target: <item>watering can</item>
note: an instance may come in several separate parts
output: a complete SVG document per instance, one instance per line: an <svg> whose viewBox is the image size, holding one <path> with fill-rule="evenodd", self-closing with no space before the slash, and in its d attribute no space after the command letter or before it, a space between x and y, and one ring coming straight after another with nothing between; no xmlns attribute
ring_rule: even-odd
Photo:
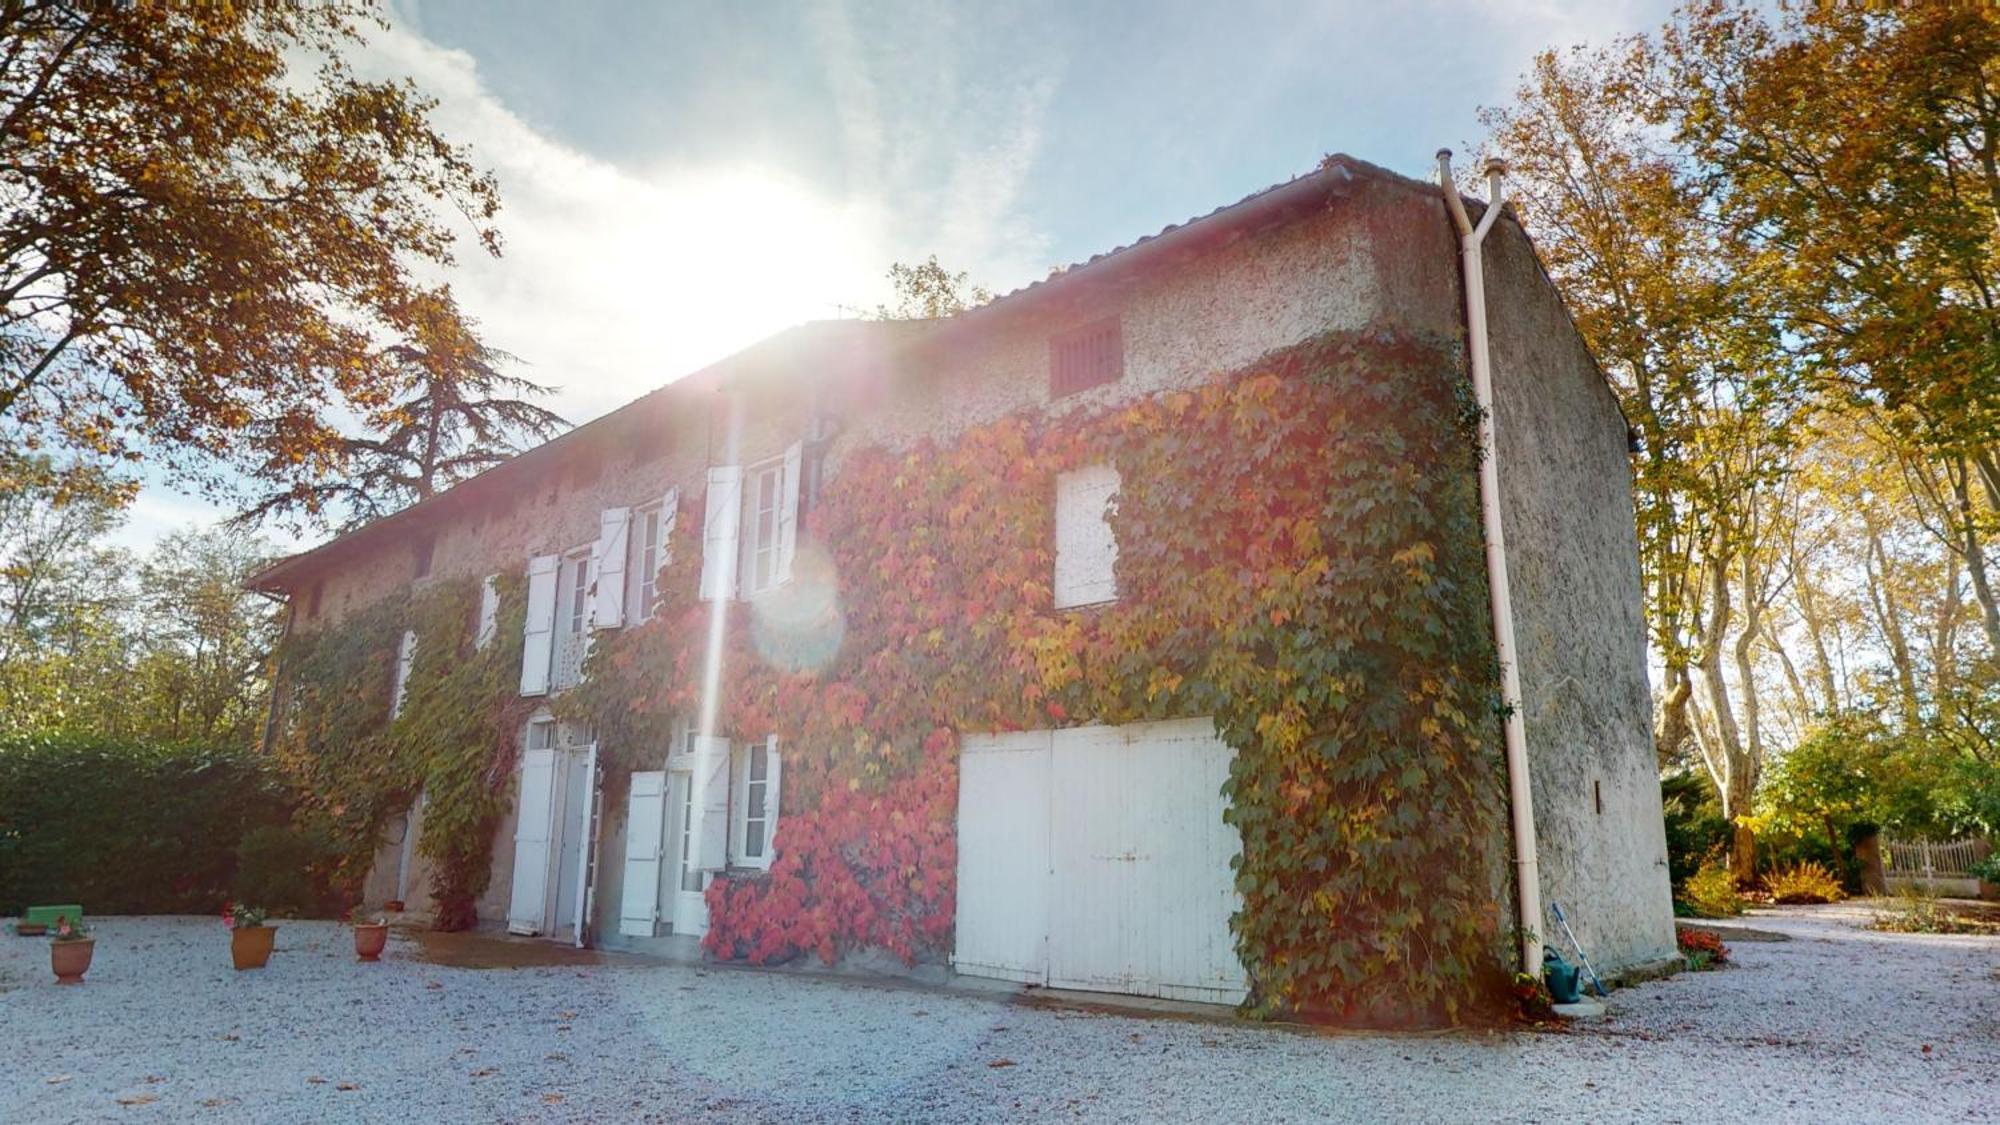
<svg viewBox="0 0 2000 1125"><path fill-rule="evenodd" d="M1569 1004L1578 1002L1581 998L1578 967L1567 962L1558 951L1551 947L1544 947L1544 979L1552 1000L1555 1004Z"/></svg>

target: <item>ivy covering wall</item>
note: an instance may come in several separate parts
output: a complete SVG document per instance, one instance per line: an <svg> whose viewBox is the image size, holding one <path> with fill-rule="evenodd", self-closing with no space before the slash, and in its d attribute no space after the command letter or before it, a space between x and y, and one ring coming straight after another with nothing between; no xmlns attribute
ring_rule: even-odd
<svg viewBox="0 0 2000 1125"><path fill-rule="evenodd" d="M475 645L481 592L478 579L439 580L414 593L390 596L334 625L288 636L276 657L285 692L272 742L273 756L303 794L302 818L337 844L339 855L329 877L355 900L391 819L401 817L421 793L428 797L417 853L430 862L435 926L459 930L474 924L474 904L490 879L494 832L510 803L520 729L532 704L517 695L525 604L522 577L507 574L495 581L500 595L494 638L483 647ZM405 629L416 632L417 643L401 709L391 721L391 699L398 648Z"/></svg>
<svg viewBox="0 0 2000 1125"><path fill-rule="evenodd" d="M1236 944L1253 983L1250 1009L1360 1022L1465 1018L1503 989L1501 770L1476 486L1475 417L1451 350L1382 334L1334 334L1285 351L1202 387L1087 416L1011 418L903 452L864 450L841 464L808 521L792 584L753 607L733 604L722 668L720 729L746 738L776 733L785 759L782 815L769 873L718 880L709 890L711 954L765 963L874 945L908 959L946 954L953 932L958 737L963 732L1210 716L1234 753L1226 817L1242 835ZM697 709L709 608L696 600L700 514L690 497L661 586L666 600L649 624L598 638L583 686L560 701L563 713L594 722L615 766L659 769L674 718ZM1103 460L1119 468L1117 602L1076 612L1052 609L1055 474Z"/></svg>

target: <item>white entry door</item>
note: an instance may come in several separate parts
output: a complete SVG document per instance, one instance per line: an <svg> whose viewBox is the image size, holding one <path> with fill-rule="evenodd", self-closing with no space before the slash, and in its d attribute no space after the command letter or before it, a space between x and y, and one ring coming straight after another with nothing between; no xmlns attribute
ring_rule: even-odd
<svg viewBox="0 0 2000 1125"><path fill-rule="evenodd" d="M1056 987L1229 1003L1240 1001L1248 986L1227 923L1238 903L1229 862L1241 847L1235 830L1221 820L1230 752L1206 718L1115 727L1092 727L968 738L961 756L957 966L964 973Z"/></svg>

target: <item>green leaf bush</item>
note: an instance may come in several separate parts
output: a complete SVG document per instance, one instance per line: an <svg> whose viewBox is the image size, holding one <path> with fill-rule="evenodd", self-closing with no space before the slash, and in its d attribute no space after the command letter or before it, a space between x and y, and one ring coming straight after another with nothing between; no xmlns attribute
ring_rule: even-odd
<svg viewBox="0 0 2000 1125"><path fill-rule="evenodd" d="M285 823L292 811L289 790L254 752L242 748L141 742L91 734L35 733L0 736L0 915L14 916L33 903L80 902L89 914L209 913L228 897L236 872L240 840L257 828Z"/></svg>

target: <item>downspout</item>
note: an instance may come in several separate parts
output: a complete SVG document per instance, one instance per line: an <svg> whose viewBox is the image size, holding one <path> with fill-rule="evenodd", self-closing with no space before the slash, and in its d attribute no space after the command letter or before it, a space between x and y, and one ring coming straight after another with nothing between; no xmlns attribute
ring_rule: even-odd
<svg viewBox="0 0 2000 1125"><path fill-rule="evenodd" d="M1438 151L1439 181L1460 238L1465 295L1469 361L1478 409L1479 479L1493 634L1501 675L1504 748L1508 774L1519 912L1522 972L1541 977L1543 945L1538 928L1542 917L1535 826L1500 498L1498 452L1494 436L1494 401L1483 272L1482 241L1504 210L1504 162L1490 158L1484 167L1490 190L1487 207L1476 227L1471 222L1452 178L1449 149Z"/></svg>

